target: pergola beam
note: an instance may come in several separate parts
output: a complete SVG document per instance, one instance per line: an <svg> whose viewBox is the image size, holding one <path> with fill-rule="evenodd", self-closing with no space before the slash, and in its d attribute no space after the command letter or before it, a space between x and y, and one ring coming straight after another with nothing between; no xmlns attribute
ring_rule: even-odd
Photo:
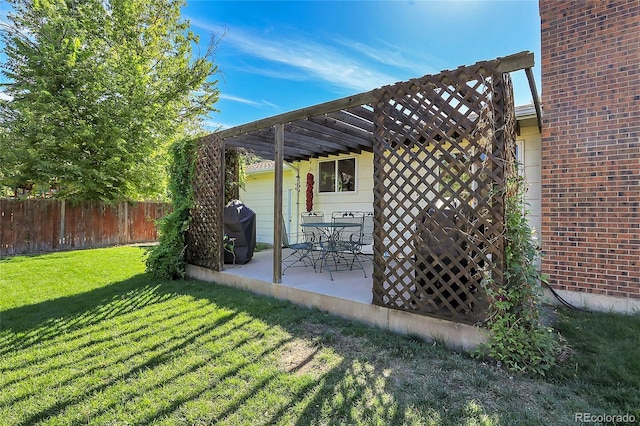
<svg viewBox="0 0 640 426"><path fill-rule="evenodd" d="M354 126L327 115L309 118L308 121L322 125L330 129L335 134L343 134L351 136L350 140L359 144L361 147L370 149L373 143L373 124L369 131L354 127Z"/></svg>
<svg viewBox="0 0 640 426"><path fill-rule="evenodd" d="M349 134L333 127L336 121L323 115L319 117L313 117L301 123L298 127L304 130L308 135L316 137L321 141L328 140L342 145L351 150L359 151L365 148L372 150L373 138L371 134L366 138ZM298 123L291 123L292 127Z"/></svg>
<svg viewBox="0 0 640 426"><path fill-rule="evenodd" d="M539 131L542 132L542 115L540 101L538 95L534 76L531 68L525 68L525 72L527 77L530 89L532 96L537 119L537 123Z"/></svg>
<svg viewBox="0 0 640 426"><path fill-rule="evenodd" d="M327 116L346 124L352 126L359 131L369 133L373 133L374 129L374 125L372 121L366 120L359 116L354 114L347 110L342 110L336 112L328 113Z"/></svg>
<svg viewBox="0 0 640 426"><path fill-rule="evenodd" d="M242 147L252 151L257 154L259 153L267 155L265 156L261 155L261 157L269 159L274 157L273 142L275 134L265 133L257 134L243 135L241 137L233 138L227 141L229 146ZM317 155L317 149L310 149L314 146L303 146L299 144L293 145L289 144L286 148L291 155L302 157L307 157Z"/></svg>
<svg viewBox="0 0 640 426"><path fill-rule="evenodd" d="M508 73L524 69L531 68L534 66L534 54L528 51L524 51L518 53L501 58L497 58L500 62L498 66L497 65L497 70L504 73Z"/></svg>
<svg viewBox="0 0 640 426"><path fill-rule="evenodd" d="M293 124L285 126L285 137L288 144L291 145L292 141L305 144L306 147L310 145L317 148L315 151L324 155L329 155L337 152L344 153L349 151L341 144L326 140L320 140L316 137L305 135L301 128L297 127Z"/></svg>
<svg viewBox="0 0 640 426"><path fill-rule="evenodd" d="M224 130L218 133L221 139L240 135L281 123L289 123L294 121L306 119L313 116L341 110L370 103L374 101L373 91L367 92L304 108L281 114Z"/></svg>
<svg viewBox="0 0 640 426"><path fill-rule="evenodd" d="M360 118L361 119L373 123L375 120L375 115L373 111L373 107L369 105L360 105L362 106L357 106L344 110L345 111Z"/></svg>

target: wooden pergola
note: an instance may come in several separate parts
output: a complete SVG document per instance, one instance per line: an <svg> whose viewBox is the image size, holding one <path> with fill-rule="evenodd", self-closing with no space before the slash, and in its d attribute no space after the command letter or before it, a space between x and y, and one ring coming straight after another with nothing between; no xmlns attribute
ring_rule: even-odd
<svg viewBox="0 0 640 426"><path fill-rule="evenodd" d="M489 274L493 280L502 280L503 245L502 240L504 202L496 193L496 188L505 187L504 170L509 154L508 145L515 141L515 117L509 73L523 69L528 77L539 121L541 116L532 70L534 58L530 51L385 86L368 92L289 112L214 133L203 138L197 164L196 191L197 206L194 210L188 240L187 259L190 263L218 270L222 269L222 222L224 175L224 152L226 147L242 147L263 158L275 160L273 283L281 283L282 239L283 164L345 153L374 152L374 303L389 307L429 314L441 303L431 301L433 293L439 293L449 316L463 317L469 313L471 305L481 305L477 287L461 296L458 288L467 286L470 275ZM457 229L458 235L439 235L434 224L435 217L424 213L433 210L432 200L424 197L424 187L455 216L446 227ZM431 238L444 238L459 245L456 256L444 264L425 242ZM462 173L451 164L447 180L426 164L438 164L440 169L456 161L459 152L463 152L471 165L463 179L455 173ZM413 264L410 268L400 262L392 268L382 255L391 249ZM473 199L474 213L469 215L468 208L449 201L442 195L446 192L458 198ZM424 289L430 281L438 282L437 288ZM395 187L395 195L389 198L389 187ZM406 229L411 229L413 237L406 237Z"/></svg>

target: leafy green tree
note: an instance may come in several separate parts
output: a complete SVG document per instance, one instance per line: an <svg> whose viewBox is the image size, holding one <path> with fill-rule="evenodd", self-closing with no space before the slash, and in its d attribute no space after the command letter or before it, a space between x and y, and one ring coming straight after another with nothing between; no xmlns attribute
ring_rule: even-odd
<svg viewBox="0 0 640 426"><path fill-rule="evenodd" d="M189 23L179 16L184 0L7 0L13 10L2 30L6 59L1 69L8 82L4 91L12 100L0 100L0 120L6 130L0 134L0 183L13 188L37 186L58 189L56 196L77 199L113 201L154 197L161 193L166 182L165 171L168 146L176 140L199 131L203 117L213 110L218 97L217 82L212 78L218 73L213 61L216 45L214 37L200 57L194 54L200 39L189 30Z"/></svg>

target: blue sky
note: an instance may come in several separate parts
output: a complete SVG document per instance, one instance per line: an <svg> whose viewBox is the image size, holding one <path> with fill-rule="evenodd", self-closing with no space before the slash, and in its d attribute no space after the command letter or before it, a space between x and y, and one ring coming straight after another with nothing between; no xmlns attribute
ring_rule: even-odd
<svg viewBox="0 0 640 426"><path fill-rule="evenodd" d="M300 108L367 91L380 86L526 50L534 52L536 60L534 71L537 86L540 93L540 21L537 0L492 1L488 0L358 1L286 1L282 2L216 1L190 0L182 15L191 21L193 30L207 39L211 33L223 35L216 59L221 72L219 87L221 94L217 107L221 112L212 115L209 126L212 131L218 126L226 128ZM516 105L530 103L532 99L524 71L512 73Z"/></svg>
<svg viewBox="0 0 640 426"><path fill-rule="evenodd" d="M187 0L187 6L182 10L183 17L189 20L194 31L201 35L201 49L205 50L210 34L223 35L215 60L220 69L219 80L220 99L216 106L219 112L211 114L207 121L207 129L227 128L293 110L368 91L380 86L526 50L534 52L536 60L534 71L537 86L540 93L540 24L537 0L435 0L393 1L231 1ZM512 74L516 105L531 103L531 96L524 70ZM0 0L0 18L6 18L7 4Z"/></svg>

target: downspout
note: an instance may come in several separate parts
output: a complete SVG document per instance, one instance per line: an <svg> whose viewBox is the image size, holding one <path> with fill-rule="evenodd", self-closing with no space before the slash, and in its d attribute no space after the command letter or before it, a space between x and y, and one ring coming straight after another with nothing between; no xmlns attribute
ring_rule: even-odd
<svg viewBox="0 0 640 426"><path fill-rule="evenodd" d="M299 228L300 208L299 203L300 205L300 172L299 167L295 167L291 162L285 162L288 166L295 170L296 174L295 190L296 192L296 207L295 212L296 210L295 219L295 227L296 233L295 231L296 240L295 238L296 243L299 243L299 234L298 230Z"/></svg>

